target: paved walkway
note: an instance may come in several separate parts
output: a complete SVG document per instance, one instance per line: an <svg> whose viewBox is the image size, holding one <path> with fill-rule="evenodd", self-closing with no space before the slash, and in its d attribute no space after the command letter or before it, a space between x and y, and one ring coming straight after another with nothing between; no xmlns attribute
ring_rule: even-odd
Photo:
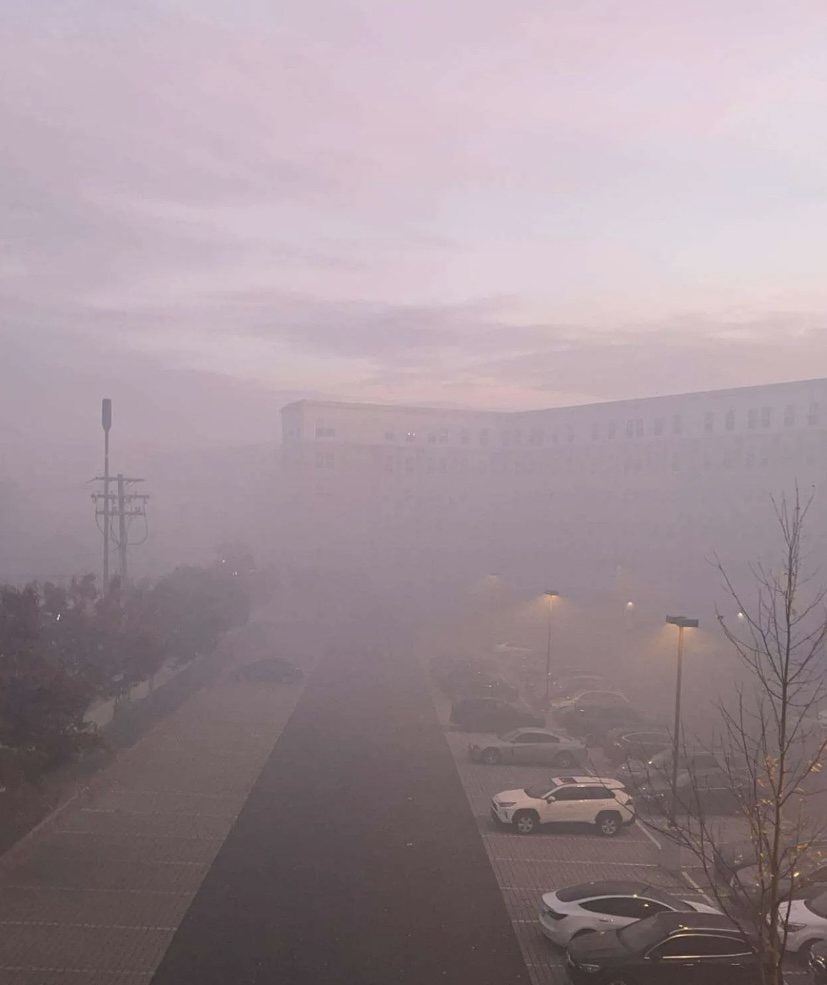
<svg viewBox="0 0 827 985"><path fill-rule="evenodd" d="M0 985L137 985L149 982L293 710L300 690L231 683L225 679L198 693L97 778L95 795L71 804L0 868Z"/></svg>
<svg viewBox="0 0 827 985"><path fill-rule="evenodd" d="M306 985L528 985L529 980L512 927L422 675L408 652L396 653L389 637L377 640L378 614L372 613L369 625L344 627L342 641L315 673L182 923L154 979L152 985L218 985L256 983Z"/></svg>

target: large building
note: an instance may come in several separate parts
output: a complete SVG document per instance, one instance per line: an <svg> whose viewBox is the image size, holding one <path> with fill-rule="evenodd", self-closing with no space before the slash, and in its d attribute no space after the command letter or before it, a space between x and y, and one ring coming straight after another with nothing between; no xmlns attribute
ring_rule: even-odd
<svg viewBox="0 0 827 985"><path fill-rule="evenodd" d="M283 409L284 523L280 536L283 549L332 568L367 567L391 574L409 569L443 577L470 578L492 570L529 585L566 584L583 591L649 592L664 600L679 596L695 605L709 605L714 554L736 575L751 561L770 556L778 541L770 497L790 496L797 485L806 499L815 490L808 532L820 552L824 534L827 478L827 379L521 412L483 412L301 400Z"/></svg>

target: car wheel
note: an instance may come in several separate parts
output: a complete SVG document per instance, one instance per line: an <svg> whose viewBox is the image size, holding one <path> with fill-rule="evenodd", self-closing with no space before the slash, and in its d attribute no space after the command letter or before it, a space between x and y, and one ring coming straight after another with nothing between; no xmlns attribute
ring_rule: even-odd
<svg viewBox="0 0 827 985"><path fill-rule="evenodd" d="M528 835L533 833L537 830L539 823L538 815L534 811L527 810L519 811L514 817L512 823L517 832L524 835Z"/></svg>
<svg viewBox="0 0 827 985"><path fill-rule="evenodd" d="M797 953L797 957L801 962L806 964L810 958L812 949L814 945L821 942L819 939L813 939L804 943L799 949Z"/></svg>
<svg viewBox="0 0 827 985"><path fill-rule="evenodd" d="M554 759L552 765L565 769L570 769L576 765L575 757L571 753L565 752L557 755Z"/></svg>
<svg viewBox="0 0 827 985"><path fill-rule="evenodd" d="M481 756L482 762L488 765L495 765L500 763L502 758L500 751L495 748L489 748L484 750Z"/></svg>
<svg viewBox="0 0 827 985"><path fill-rule="evenodd" d="M606 837L611 837L615 836L620 832L622 824L620 815L616 812L612 811L606 811L600 813L596 819L596 825L598 833Z"/></svg>

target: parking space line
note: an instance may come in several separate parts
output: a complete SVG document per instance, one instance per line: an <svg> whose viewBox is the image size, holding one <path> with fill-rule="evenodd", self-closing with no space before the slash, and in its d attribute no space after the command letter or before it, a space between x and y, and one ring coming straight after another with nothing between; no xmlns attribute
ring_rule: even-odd
<svg viewBox="0 0 827 985"><path fill-rule="evenodd" d="M658 849L662 848L661 842L650 832L646 826L636 819L634 823L644 834Z"/></svg>
<svg viewBox="0 0 827 985"><path fill-rule="evenodd" d="M713 901L705 891L701 887L695 879L685 871L682 871L681 874L686 882L699 894L708 905L715 905Z"/></svg>

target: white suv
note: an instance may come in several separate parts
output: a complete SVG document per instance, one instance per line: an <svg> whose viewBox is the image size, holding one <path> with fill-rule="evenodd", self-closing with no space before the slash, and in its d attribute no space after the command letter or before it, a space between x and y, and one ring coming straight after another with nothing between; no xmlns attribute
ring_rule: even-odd
<svg viewBox="0 0 827 985"><path fill-rule="evenodd" d="M596 826L598 833L607 837L617 835L623 826L631 824L635 818L632 799L618 779L590 776L555 777L544 784L498 793L492 800L491 814L495 822L512 826L520 834L533 834L542 824L557 823L584 823Z"/></svg>

